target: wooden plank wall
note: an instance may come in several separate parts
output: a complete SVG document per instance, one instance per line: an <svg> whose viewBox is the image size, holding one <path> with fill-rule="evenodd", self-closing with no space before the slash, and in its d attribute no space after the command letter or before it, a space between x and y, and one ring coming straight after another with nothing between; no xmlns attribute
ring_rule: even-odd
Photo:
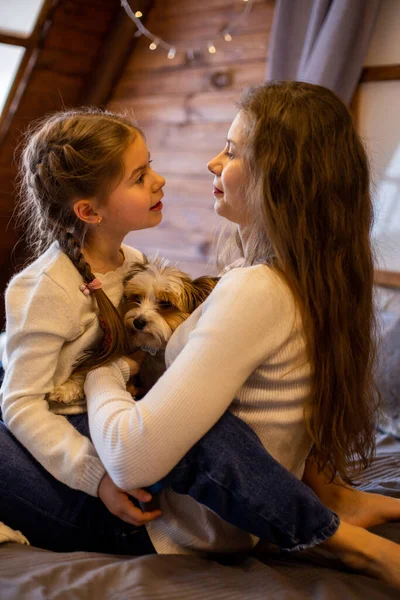
<svg viewBox="0 0 400 600"><path fill-rule="evenodd" d="M161 256L166 256L193 275L215 271L209 260L209 249L219 220L213 211L212 178L206 167L208 160L221 150L231 121L236 113L235 103L244 87L263 82L265 75L269 40L274 8L274 0L255 0L247 22L238 29L231 42L220 41L216 46L217 52L212 56L206 49L197 60L190 61L184 53L177 54L174 60L168 60L165 49L149 50L149 41L142 36L108 105L111 110L133 111L145 132L156 170L166 177L164 218L162 224L154 229L131 233L126 241L151 255L158 251ZM207 43L212 35L223 27L232 15L243 10L243 3L239 0L188 0L183 4L172 0L156 0L145 24L151 32L172 44L194 44L195 39ZM220 72L227 74L232 83L221 90L211 83L213 75Z"/></svg>

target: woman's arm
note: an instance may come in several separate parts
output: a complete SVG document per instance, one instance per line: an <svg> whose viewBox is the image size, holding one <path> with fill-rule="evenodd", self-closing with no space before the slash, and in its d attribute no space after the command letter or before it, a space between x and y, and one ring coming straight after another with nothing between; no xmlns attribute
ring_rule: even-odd
<svg viewBox="0 0 400 600"><path fill-rule="evenodd" d="M2 391L2 409L4 422L15 436L48 472L68 486L95 496L105 470L91 441L78 433L65 417L51 413L44 395L53 389L55 372L61 348L65 342L75 338L79 333L79 328L70 314L69 299L64 291L43 274L36 282L20 280L11 283L6 296L7 325L6 346L6 368Z"/></svg>
<svg viewBox="0 0 400 600"><path fill-rule="evenodd" d="M221 280L205 303L203 313L184 348L166 372L142 400L136 403L125 389L125 383L129 375L128 365L121 368L122 360L88 374L85 385L92 439L107 470L117 485L125 490L151 485L166 475L188 451L217 421L227 409L240 388L252 372L272 354L285 337L290 335L294 318L292 298L280 279L268 267L261 266L230 272Z"/></svg>

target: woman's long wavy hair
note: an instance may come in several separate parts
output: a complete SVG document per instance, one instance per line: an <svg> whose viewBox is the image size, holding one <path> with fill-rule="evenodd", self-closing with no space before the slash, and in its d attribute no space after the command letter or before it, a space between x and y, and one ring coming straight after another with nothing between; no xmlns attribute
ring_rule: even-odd
<svg viewBox="0 0 400 600"><path fill-rule="evenodd" d="M16 212L18 224L22 225L31 260L38 257L56 241L78 270L86 284L94 280L94 275L82 252L88 232L88 225L77 217L73 209L74 202L79 199L95 197L105 203L108 193L117 185L124 172L124 154L130 144L142 133L133 120L124 116L93 108L82 108L53 114L34 123L25 134L20 161L19 182L20 194ZM112 356L123 353L128 349L124 325L117 309L101 288L93 292L99 308L99 318L104 330L103 343L90 351L90 359L84 358L86 368L103 364Z"/></svg>
<svg viewBox="0 0 400 600"><path fill-rule="evenodd" d="M376 345L373 297L373 258L370 235L373 218L368 160L347 108L335 94L320 86L298 82L271 82L246 91L238 105L248 124L244 150L248 211L252 216L250 253L245 254L246 264L253 264L261 259L275 268L289 285L300 309L313 376L311 393L305 408L306 423L314 444L314 455L320 469L329 468L333 478L337 474L348 483L354 474L351 464L355 462L363 469L370 463L374 450L375 413L379 397L373 378Z"/></svg>

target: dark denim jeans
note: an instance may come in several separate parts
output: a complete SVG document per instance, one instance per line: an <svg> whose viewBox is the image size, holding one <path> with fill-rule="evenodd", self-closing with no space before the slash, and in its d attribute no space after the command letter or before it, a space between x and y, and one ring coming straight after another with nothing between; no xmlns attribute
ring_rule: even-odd
<svg viewBox="0 0 400 600"><path fill-rule="evenodd" d="M299 550L316 545L333 535L339 525L339 517L323 505L311 489L287 470L267 452L252 429L228 410L206 435L193 447L160 484L171 487L176 493L187 494L212 510L226 521L286 550Z"/></svg>
<svg viewBox="0 0 400 600"><path fill-rule="evenodd" d="M265 450L253 430L228 410L217 423L185 456L157 487L171 486L176 492L189 495L212 510L228 522L286 550L296 550L316 545L331 536L339 526L339 518L322 504L312 490L283 467ZM23 532L33 545L60 551L85 550L121 554L153 554L154 549L144 527L136 528L121 521L110 513L99 499L69 488L52 477L29 453L0 421L0 518L8 525ZM87 414L67 418L83 435L89 436Z"/></svg>
<svg viewBox="0 0 400 600"><path fill-rule="evenodd" d="M0 462L0 520L13 528L21 531L28 539L32 545L56 551L73 551L80 550L118 554L141 555L155 553L154 548L144 527L135 527L122 521L110 513L100 499L70 488L58 481L47 472L14 437L0 421L0 450L2 458ZM67 418L83 435L88 435L87 414Z"/></svg>

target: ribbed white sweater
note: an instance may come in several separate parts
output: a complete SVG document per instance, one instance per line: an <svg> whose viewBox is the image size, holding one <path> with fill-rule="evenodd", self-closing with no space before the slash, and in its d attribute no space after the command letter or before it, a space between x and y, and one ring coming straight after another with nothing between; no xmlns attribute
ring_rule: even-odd
<svg viewBox="0 0 400 600"><path fill-rule="evenodd" d="M6 343L3 358L5 377L0 394L0 398L4 421L12 433L53 476L67 485L97 497L98 486L105 470L92 443L78 432L61 414L86 413L86 406L70 406L57 403L50 406L45 399L45 394L68 379L78 358L101 339L102 333L97 316L98 309L93 297L84 295L78 288L82 283L82 277L72 263L54 243L44 254L13 278L6 291ZM123 245L125 260L122 266L115 271L96 275L103 283L103 289L115 305L119 304L123 291L123 279L132 261L141 260L142 254L133 248Z"/></svg>
<svg viewBox="0 0 400 600"><path fill-rule="evenodd" d="M223 277L207 300L179 327L168 344L166 355L168 370L140 402L135 402L124 387L130 372L122 359L88 374L85 386L92 437L104 465L117 485L126 490L147 486L164 477L185 454L213 425L228 408L252 427L267 450L284 466L298 477L302 477L305 461L311 448L303 417L304 402L310 390L310 366L307 360L301 319L289 288L268 266L258 265L252 267L233 269ZM177 494L168 489L161 492L162 517L148 524L148 532L158 553L190 553L194 551L220 551L247 550L254 546L256 538L229 525L210 511L187 496Z"/></svg>

